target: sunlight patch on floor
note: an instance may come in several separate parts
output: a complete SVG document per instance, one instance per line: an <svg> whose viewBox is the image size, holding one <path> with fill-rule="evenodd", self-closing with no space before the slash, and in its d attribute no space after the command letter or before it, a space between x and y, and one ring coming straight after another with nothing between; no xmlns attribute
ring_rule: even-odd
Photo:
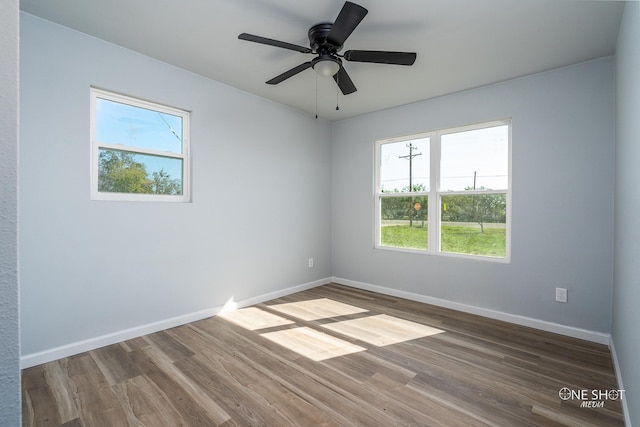
<svg viewBox="0 0 640 427"><path fill-rule="evenodd" d="M285 318L255 307L249 307L221 314L220 317L244 328L250 330L256 330L292 324L296 322L294 322Z"/></svg>
<svg viewBox="0 0 640 427"><path fill-rule="evenodd" d="M260 335L270 340L299 354L315 361L320 361L366 350L367 349L332 336L307 327L299 327L280 331L265 333Z"/></svg>
<svg viewBox="0 0 640 427"><path fill-rule="evenodd" d="M312 327L290 327L297 322L269 311L271 310L305 321L329 319L363 313L368 313L367 309L325 298L315 299L267 306L269 310L253 307L249 307L221 314L220 317L246 329L254 331L269 328L285 327L285 329L262 333L261 336L294 352L315 361L319 361L368 350L367 349ZM378 314L341 321L336 321L316 326L325 330L380 347L404 342L445 332L436 328L385 314Z"/></svg>
<svg viewBox="0 0 640 427"><path fill-rule="evenodd" d="M306 321L310 321L367 312L368 310L362 308L325 298L309 300L273 305L269 306L269 308Z"/></svg>
<svg viewBox="0 0 640 427"><path fill-rule="evenodd" d="M385 346L441 333L445 331L436 328L383 314L372 316L356 319L343 321L322 325L322 327L330 330L377 346Z"/></svg>

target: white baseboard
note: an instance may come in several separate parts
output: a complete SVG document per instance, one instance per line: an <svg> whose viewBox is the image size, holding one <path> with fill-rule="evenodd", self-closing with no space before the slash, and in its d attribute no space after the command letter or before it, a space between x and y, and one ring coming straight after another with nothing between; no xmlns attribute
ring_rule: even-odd
<svg viewBox="0 0 640 427"><path fill-rule="evenodd" d="M199 311L120 331L46 350L21 356L20 364L23 369L81 353L130 339L182 325L214 316L222 312L252 305L323 285L331 282L331 278L325 278L311 282L252 297L238 302L231 301L222 306L218 306Z"/></svg>
<svg viewBox="0 0 640 427"><path fill-rule="evenodd" d="M384 287L337 277L330 277L252 297L238 302L231 301L222 306L218 306L149 324L139 326L35 353L24 355L20 359L22 369L70 356L141 336L182 325L213 316L225 311L245 307L333 282L344 285L452 309L560 334L607 345L611 345L611 338L609 334L581 329L527 317L492 310L409 292Z"/></svg>
<svg viewBox="0 0 640 427"><path fill-rule="evenodd" d="M619 390L625 390L624 386L621 372L615 347L613 337L610 338L609 347L611 352L612 360ZM628 405L625 391L622 394L621 400L624 418L625 426L631 427L630 417Z"/></svg>
<svg viewBox="0 0 640 427"><path fill-rule="evenodd" d="M507 322L576 338L582 339L601 344L609 345L610 341L610 334L587 330L532 318L498 311L427 296L419 294L351 280L337 277L333 277L332 282L365 290L438 306Z"/></svg>

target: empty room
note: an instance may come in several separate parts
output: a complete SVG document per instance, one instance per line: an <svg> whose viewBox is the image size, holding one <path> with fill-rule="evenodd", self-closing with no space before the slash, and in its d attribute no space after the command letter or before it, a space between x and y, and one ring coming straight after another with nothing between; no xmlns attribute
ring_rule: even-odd
<svg viewBox="0 0 640 427"><path fill-rule="evenodd" d="M168 2L153 0L0 0L1 191L0 196L0 425L130 426L467 426L628 426L640 424L639 324L640 320L640 190L640 2L633 1L505 0L354 1L226 0Z"/></svg>

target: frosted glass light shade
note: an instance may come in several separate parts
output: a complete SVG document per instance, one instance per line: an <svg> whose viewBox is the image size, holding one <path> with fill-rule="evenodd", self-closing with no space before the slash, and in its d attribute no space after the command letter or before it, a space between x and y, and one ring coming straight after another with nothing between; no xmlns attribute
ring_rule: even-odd
<svg viewBox="0 0 640 427"><path fill-rule="evenodd" d="M324 77L330 77L336 74L339 70L340 66L335 60L331 59L321 59L315 63L313 67L317 74Z"/></svg>

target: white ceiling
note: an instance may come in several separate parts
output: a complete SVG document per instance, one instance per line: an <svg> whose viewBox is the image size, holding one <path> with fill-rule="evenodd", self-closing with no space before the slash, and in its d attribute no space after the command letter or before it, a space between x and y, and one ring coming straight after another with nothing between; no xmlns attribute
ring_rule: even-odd
<svg viewBox="0 0 640 427"><path fill-rule="evenodd" d="M413 67L364 63L344 62L345 66L358 91L350 95L338 94L332 78L318 78L318 112L321 117L336 120L426 99L613 54L624 3L613 1L534 0L354 0L370 11L345 44L344 49L417 51L417 59ZM309 69L277 85L267 85L263 82L299 64L310 60L312 56L292 51L240 40L236 36L245 32L308 47L307 31L314 23L334 21L345 1L338 0L21 0L21 10L114 43L240 89L312 114L316 111L316 74ZM340 111L334 110L338 99Z"/></svg>

